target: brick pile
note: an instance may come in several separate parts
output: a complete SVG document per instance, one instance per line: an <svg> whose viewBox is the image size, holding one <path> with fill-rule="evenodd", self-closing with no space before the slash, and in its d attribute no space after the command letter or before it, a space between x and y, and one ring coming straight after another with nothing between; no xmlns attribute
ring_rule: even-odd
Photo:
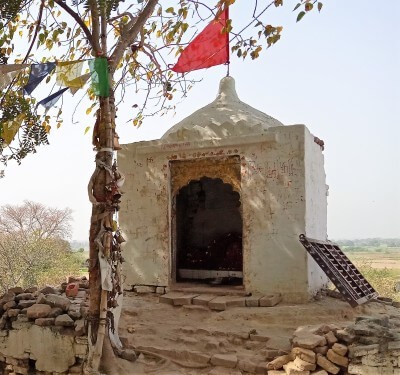
<svg viewBox="0 0 400 375"><path fill-rule="evenodd" d="M290 353L278 357L267 364L267 375L327 375L331 374L362 375L375 375L379 374L392 375L400 374L400 316L381 315L377 317L365 316L357 317L354 324L349 325L344 329L340 328L335 325L322 325L318 327L299 327L294 334L292 341L292 349Z"/></svg>

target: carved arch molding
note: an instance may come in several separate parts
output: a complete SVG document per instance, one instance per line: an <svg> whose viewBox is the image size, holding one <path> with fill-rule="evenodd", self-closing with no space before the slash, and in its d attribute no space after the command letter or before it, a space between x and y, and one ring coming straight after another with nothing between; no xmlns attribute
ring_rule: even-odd
<svg viewBox="0 0 400 375"><path fill-rule="evenodd" d="M234 190L241 194L241 173L240 158L237 154L233 156L208 158L174 161L170 161L171 181L171 192L173 198L178 193L180 189L190 183L190 181L199 180L203 177L214 178L219 178L225 183L230 184Z"/></svg>

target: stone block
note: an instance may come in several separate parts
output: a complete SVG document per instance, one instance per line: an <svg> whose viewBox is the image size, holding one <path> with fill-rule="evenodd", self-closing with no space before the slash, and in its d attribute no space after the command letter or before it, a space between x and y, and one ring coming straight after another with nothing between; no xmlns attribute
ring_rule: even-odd
<svg viewBox="0 0 400 375"><path fill-rule="evenodd" d="M218 366L218 367L213 368L209 373L208 371L208 375L240 375L242 374L240 370L238 369L227 368Z"/></svg>
<svg viewBox="0 0 400 375"><path fill-rule="evenodd" d="M400 349L400 341L392 341L388 343L388 350L395 350Z"/></svg>
<svg viewBox="0 0 400 375"><path fill-rule="evenodd" d="M284 355L280 356L269 362L268 362L266 366L267 370L278 370L280 369L286 364L293 360L295 358L290 354L286 354L288 355Z"/></svg>
<svg viewBox="0 0 400 375"><path fill-rule="evenodd" d="M165 294L165 287L156 287L155 293L158 294L162 295Z"/></svg>
<svg viewBox="0 0 400 375"><path fill-rule="evenodd" d="M190 305L192 302L193 298L194 298L199 294L184 294L181 296L177 297L173 299L173 305L176 306Z"/></svg>
<svg viewBox="0 0 400 375"><path fill-rule="evenodd" d="M333 343L332 349L334 352L342 356L345 356L348 350L348 347L345 345L337 343L335 343L334 345Z"/></svg>
<svg viewBox="0 0 400 375"><path fill-rule="evenodd" d="M21 287L14 287L9 289L8 288L8 292L10 292L16 294L16 295L24 292L23 288Z"/></svg>
<svg viewBox="0 0 400 375"><path fill-rule="evenodd" d="M29 373L29 369L27 367L15 366L14 367L14 372L19 375L28 375Z"/></svg>
<svg viewBox="0 0 400 375"><path fill-rule="evenodd" d="M51 308L51 310L49 314L48 313L48 317L55 318L63 313L63 310L62 309L58 307L53 307L55 308Z"/></svg>
<svg viewBox="0 0 400 375"><path fill-rule="evenodd" d="M88 350L88 345L76 343L74 344L74 348L75 356L76 356L80 358L86 358L86 357Z"/></svg>
<svg viewBox="0 0 400 375"><path fill-rule="evenodd" d="M320 346L313 349L313 351L317 354L327 355L326 354L328 350L330 348L326 345L327 346Z"/></svg>
<svg viewBox="0 0 400 375"><path fill-rule="evenodd" d="M200 295L199 295L194 298L193 297L192 303L195 305L199 305L208 306L208 303L213 299L217 297L215 295L207 294L202 294Z"/></svg>
<svg viewBox="0 0 400 375"><path fill-rule="evenodd" d="M12 300L8 302L3 305L3 309L6 311L13 308L17 306L16 302L13 300Z"/></svg>
<svg viewBox="0 0 400 375"><path fill-rule="evenodd" d="M268 370L267 373L267 375L286 375L286 372L285 371L277 370Z"/></svg>
<svg viewBox="0 0 400 375"><path fill-rule="evenodd" d="M282 299L282 298L281 294L277 293L278 294L273 294L264 296L259 299L259 306L262 307L272 307L278 304Z"/></svg>
<svg viewBox="0 0 400 375"><path fill-rule="evenodd" d="M27 308L33 305L38 302L34 299L32 300L23 300L19 301L18 306L18 308L22 309Z"/></svg>
<svg viewBox="0 0 400 375"><path fill-rule="evenodd" d="M62 309L64 311L68 311L68 309L71 303L71 301L66 297L55 294L48 294L46 297L46 303L52 307L58 307Z"/></svg>
<svg viewBox="0 0 400 375"><path fill-rule="evenodd" d="M28 287L30 288L26 288L24 291L24 293L33 293L37 292L38 288L36 287Z"/></svg>
<svg viewBox="0 0 400 375"><path fill-rule="evenodd" d="M261 362L257 362L255 372L257 374L265 374L267 373L266 366L267 362L263 361L259 361Z"/></svg>
<svg viewBox="0 0 400 375"><path fill-rule="evenodd" d="M56 294L56 290L52 287L51 286L47 286L43 288L39 290L39 292L45 295L50 294Z"/></svg>
<svg viewBox="0 0 400 375"><path fill-rule="evenodd" d="M316 369L316 365L317 364L308 362L298 357L296 357L293 362L295 366L301 370L306 371L313 371Z"/></svg>
<svg viewBox="0 0 400 375"><path fill-rule="evenodd" d="M23 329L28 328L32 326L32 322L21 322L17 320L11 323L12 328L15 329Z"/></svg>
<svg viewBox="0 0 400 375"><path fill-rule="evenodd" d="M192 362L198 363L204 365L208 364L210 361L210 355L202 352L196 351L185 350L177 353L177 358L189 363Z"/></svg>
<svg viewBox="0 0 400 375"><path fill-rule="evenodd" d="M399 373L399 369L397 368L389 367L391 368L380 367L368 366L360 364L354 364L350 363L348 369L348 374L355 375L398 375Z"/></svg>
<svg viewBox="0 0 400 375"><path fill-rule="evenodd" d="M236 355L232 354L214 354L211 358L211 364L215 366L220 366L230 368L235 368L238 362L238 359Z"/></svg>
<svg viewBox="0 0 400 375"><path fill-rule="evenodd" d="M156 288L155 286L151 286L137 285L138 286L134 286L133 290L137 293L139 294L143 294L154 293L156 292Z"/></svg>
<svg viewBox="0 0 400 375"><path fill-rule="evenodd" d="M17 317L19 315L20 311L19 309L8 309L7 313L8 317Z"/></svg>
<svg viewBox="0 0 400 375"><path fill-rule="evenodd" d="M238 368L243 371L251 373L255 373L256 371L257 364L249 359L243 359L238 361Z"/></svg>
<svg viewBox="0 0 400 375"><path fill-rule="evenodd" d="M317 355L317 365L328 372L328 373L333 374L335 375L339 373L340 369L339 367L334 364L324 356L320 355Z"/></svg>
<svg viewBox="0 0 400 375"><path fill-rule="evenodd" d="M31 293L21 293L15 296L15 301L28 300L32 300L34 299L34 295Z"/></svg>
<svg viewBox="0 0 400 375"><path fill-rule="evenodd" d="M280 352L278 349L264 349L260 351L260 354L263 355L266 360L268 360L268 362L282 354Z"/></svg>
<svg viewBox="0 0 400 375"><path fill-rule="evenodd" d="M226 297L224 296L219 296L209 301L208 306L209 308L213 310L222 311L226 309Z"/></svg>
<svg viewBox="0 0 400 375"><path fill-rule="evenodd" d="M72 318L67 314L63 314L58 316L55 318L55 323L53 323L57 326L68 327L74 326L74 322Z"/></svg>
<svg viewBox="0 0 400 375"><path fill-rule="evenodd" d="M248 296L250 297L245 297L245 305L248 307L259 307L259 301L261 297L262 296Z"/></svg>
<svg viewBox="0 0 400 375"><path fill-rule="evenodd" d="M326 340L324 336L317 335L309 333L302 333L301 335L297 336L294 337L292 342L293 346L297 346L302 347L307 349L311 349L315 348L319 346L325 346L326 344Z"/></svg>
<svg viewBox="0 0 400 375"><path fill-rule="evenodd" d="M49 305L45 304L37 304L33 305L27 309L27 317L33 319L39 318L43 318L47 317L51 310L51 308Z"/></svg>
<svg viewBox="0 0 400 375"><path fill-rule="evenodd" d="M229 307L244 307L246 306L246 302L244 297L240 297L228 296L226 298L226 306Z"/></svg>
<svg viewBox="0 0 400 375"><path fill-rule="evenodd" d="M309 349L307 349L299 347L294 347L291 352L294 357L297 357L307 362L315 364L316 362L316 356L315 352Z"/></svg>
<svg viewBox="0 0 400 375"><path fill-rule="evenodd" d="M348 357L351 358L359 357L371 354L374 354L379 352L379 346L378 344L375 344L371 345L358 345L350 346L349 349Z"/></svg>
<svg viewBox="0 0 400 375"><path fill-rule="evenodd" d="M347 367L349 362L349 359L346 357L338 354L334 351L331 349L329 349L327 353L327 358L333 363L342 367Z"/></svg>
<svg viewBox="0 0 400 375"><path fill-rule="evenodd" d="M168 304L173 305L174 299L175 299L182 296L183 294L184 293L176 292L172 292L159 296L159 303L164 303Z"/></svg>
<svg viewBox="0 0 400 375"><path fill-rule="evenodd" d="M78 319L80 320L76 320L74 324L75 328L75 331L76 335L81 336L85 334L86 332L85 321L82 319Z"/></svg>
<svg viewBox="0 0 400 375"><path fill-rule="evenodd" d="M36 325L44 327L45 326L50 326L54 325L55 319L56 318L38 318L34 320Z"/></svg>
<svg viewBox="0 0 400 375"><path fill-rule="evenodd" d="M355 335L346 330L342 329L336 331L336 336L339 340L349 344L353 343L355 339Z"/></svg>
<svg viewBox="0 0 400 375"><path fill-rule="evenodd" d="M254 334L250 334L250 340L260 342L266 342L270 340L270 337L266 336L267 335Z"/></svg>
<svg viewBox="0 0 400 375"><path fill-rule="evenodd" d="M286 364L282 366L283 367L287 375L310 375L310 371L302 370L297 367L294 363L295 362L290 362Z"/></svg>
<svg viewBox="0 0 400 375"><path fill-rule="evenodd" d="M327 371L323 369L319 369L321 370L317 370L311 373L311 375L329 375Z"/></svg>
<svg viewBox="0 0 400 375"><path fill-rule="evenodd" d="M397 360L388 353L378 353L374 354L368 355L361 357L361 363L366 366L383 367L389 368L396 364Z"/></svg>
<svg viewBox="0 0 400 375"><path fill-rule="evenodd" d="M332 331L328 331L330 332L325 333L325 335L324 335L326 339L328 345L331 346L338 341L338 340Z"/></svg>

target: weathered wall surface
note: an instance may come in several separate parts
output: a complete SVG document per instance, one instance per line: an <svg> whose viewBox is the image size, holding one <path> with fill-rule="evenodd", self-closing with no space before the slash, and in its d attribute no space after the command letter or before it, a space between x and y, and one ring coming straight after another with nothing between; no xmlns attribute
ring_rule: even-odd
<svg viewBox="0 0 400 375"><path fill-rule="evenodd" d="M306 129L304 125L271 127L265 134L198 141L171 143L165 140L136 143L124 146L118 157L119 165L126 175L125 194L120 213L121 227L128 240L124 251L126 284L131 285L141 284L163 286L171 284L172 264L171 235L173 230L171 218L171 203L177 188L171 188L170 161L183 160L200 160L208 158L238 155L240 159L240 187L232 186L240 191L242 204L243 228L244 284L246 291L257 293L282 293L284 299L292 301L305 301L308 297L308 258L298 239L298 235L306 230L306 170L310 167L304 162ZM228 174L219 176L225 182L235 185L237 180ZM315 167L318 172L323 165L323 161ZM318 210L319 199L312 210ZM191 178L189 174L185 177L189 182ZM199 178L194 172L193 178Z"/></svg>
<svg viewBox="0 0 400 375"><path fill-rule="evenodd" d="M327 241L327 193L326 176L324 168L324 156L320 146L314 142L314 136L305 128L305 137L304 141L305 147L305 165L307 165L305 172L305 207L306 211L305 220L305 235L311 238L323 241ZM310 294L314 294L320 289L321 285L328 283L328 278L310 255L308 255L308 270L309 290Z"/></svg>

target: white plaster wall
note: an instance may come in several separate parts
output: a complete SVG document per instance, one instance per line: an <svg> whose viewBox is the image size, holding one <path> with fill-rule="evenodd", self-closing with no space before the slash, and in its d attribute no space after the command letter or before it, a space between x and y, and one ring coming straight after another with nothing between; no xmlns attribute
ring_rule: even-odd
<svg viewBox="0 0 400 375"><path fill-rule="evenodd" d="M298 240L298 234L306 232L306 179L308 164L304 162L305 144L304 136L310 134L304 125L269 128L268 133L253 136L194 142L190 141L171 144L166 141L142 142L123 146L123 150L118 153L118 160L121 171L126 175L126 182L123 188L125 194L122 201L120 213L120 222L122 230L128 241L123 247L123 255L126 261L123 265L127 285L169 285L171 281L171 230L169 221L170 199L169 161L228 155L241 155L241 197L244 227L243 232L244 284L247 291L254 293L270 293L281 292L287 301L302 302L308 299L308 291L309 262L306 252ZM313 225L318 226L318 217ZM318 210L315 208L309 215Z"/></svg>
<svg viewBox="0 0 400 375"><path fill-rule="evenodd" d="M305 223L304 174L304 150L303 143L305 126L300 125L271 128L270 131L276 134L277 143L271 145L257 144L245 150L246 164L242 164L242 196L245 226L244 247L245 287L249 292L271 293L280 292L286 301L301 302L307 300L307 260L304 250L298 241L298 236L304 228Z"/></svg>
<svg viewBox="0 0 400 375"><path fill-rule="evenodd" d="M326 176L324 168L324 156L321 147L314 142L314 136L306 128L305 139L305 162L307 166L305 175L306 205L306 214L305 233L307 237L323 241L327 241L327 193ZM307 254L308 260L309 293L313 295L328 283L328 278L311 256Z"/></svg>
<svg viewBox="0 0 400 375"><path fill-rule="evenodd" d="M122 230L128 242L122 245L124 260L123 267L126 285L134 285L138 284L164 286L169 284L169 269L170 265L168 212L169 208L167 184L168 178L168 160L165 159L165 155L159 153L143 154L136 152L142 143L136 143L124 147L124 151L118 153L118 162L121 170L126 176L126 181L122 189L124 194L119 215ZM142 142L148 145L149 142Z"/></svg>

